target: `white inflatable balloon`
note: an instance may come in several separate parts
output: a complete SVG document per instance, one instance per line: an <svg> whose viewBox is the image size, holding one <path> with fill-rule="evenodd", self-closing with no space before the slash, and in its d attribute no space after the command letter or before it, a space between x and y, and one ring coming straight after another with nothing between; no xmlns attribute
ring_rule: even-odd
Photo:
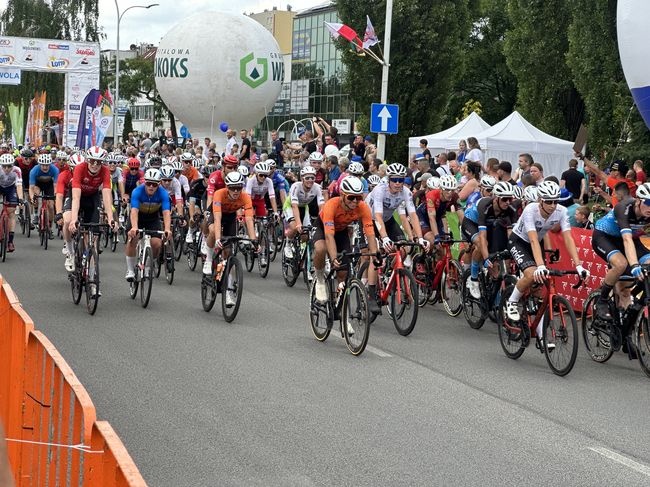
<svg viewBox="0 0 650 487"><path fill-rule="evenodd" d="M209 137L221 139L226 136L220 131L220 125L224 122L234 130L249 128L259 122L272 108L280 93L284 75L284 64L280 49L272 34L256 21L244 15L219 12L205 12L187 18L170 30L162 39L157 51L154 70L156 86L167 106L189 130L193 137Z"/></svg>
<svg viewBox="0 0 650 487"><path fill-rule="evenodd" d="M617 9L617 30L619 53L626 80L636 104L646 124L650 129L650 52L648 48L648 25L650 25L650 0L618 0Z"/></svg>

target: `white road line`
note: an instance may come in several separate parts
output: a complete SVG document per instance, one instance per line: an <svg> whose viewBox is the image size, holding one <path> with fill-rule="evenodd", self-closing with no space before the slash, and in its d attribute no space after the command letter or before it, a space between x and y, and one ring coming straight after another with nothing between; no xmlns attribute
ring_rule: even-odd
<svg viewBox="0 0 650 487"><path fill-rule="evenodd" d="M392 355L378 348L368 345L367 345L365 350L378 356L383 358L387 358L392 357ZM332 332L331 333L335 335L339 338L343 339L342 335L341 335L340 331L336 330L332 330Z"/></svg>
<svg viewBox="0 0 650 487"><path fill-rule="evenodd" d="M588 449L593 451L601 455L625 466L638 472L650 477L650 467L635 461L627 457L613 451L600 447L588 447Z"/></svg>

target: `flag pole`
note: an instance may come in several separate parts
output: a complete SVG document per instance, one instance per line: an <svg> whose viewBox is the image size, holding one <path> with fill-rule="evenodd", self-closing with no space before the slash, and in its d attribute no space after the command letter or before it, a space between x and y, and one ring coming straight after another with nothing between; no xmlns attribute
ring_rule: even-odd
<svg viewBox="0 0 650 487"><path fill-rule="evenodd" d="M393 0L387 0L386 5L385 35L384 39L384 43L386 47L384 57L382 72L381 95L380 102L385 105L387 102L389 71L389 60L390 54L391 32ZM383 161L385 157L385 153L386 137L384 133L379 133L377 140L377 157Z"/></svg>

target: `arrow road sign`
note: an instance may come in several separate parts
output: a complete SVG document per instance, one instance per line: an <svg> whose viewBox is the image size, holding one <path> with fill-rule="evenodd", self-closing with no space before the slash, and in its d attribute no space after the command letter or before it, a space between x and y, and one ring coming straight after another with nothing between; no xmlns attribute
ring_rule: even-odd
<svg viewBox="0 0 650 487"><path fill-rule="evenodd" d="M370 132L377 133L398 134L399 105L385 104L373 103L371 105L370 128Z"/></svg>

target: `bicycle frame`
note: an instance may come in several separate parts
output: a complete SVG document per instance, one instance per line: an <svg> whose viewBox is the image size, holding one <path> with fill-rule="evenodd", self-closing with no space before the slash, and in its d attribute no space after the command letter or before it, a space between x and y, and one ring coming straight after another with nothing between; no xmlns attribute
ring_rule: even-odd
<svg viewBox="0 0 650 487"><path fill-rule="evenodd" d="M413 246L417 246L420 244L412 243L406 243L399 242L395 243L396 249L394 252L389 253L384 266L378 270L377 286L378 290L377 292L380 302L387 303L392 293L396 290L397 292L398 299L401 299L401 284L399 280L399 270L404 269L401 247ZM384 269L388 267L392 263L392 271L389 279L385 286L382 283L381 277L385 273Z"/></svg>

